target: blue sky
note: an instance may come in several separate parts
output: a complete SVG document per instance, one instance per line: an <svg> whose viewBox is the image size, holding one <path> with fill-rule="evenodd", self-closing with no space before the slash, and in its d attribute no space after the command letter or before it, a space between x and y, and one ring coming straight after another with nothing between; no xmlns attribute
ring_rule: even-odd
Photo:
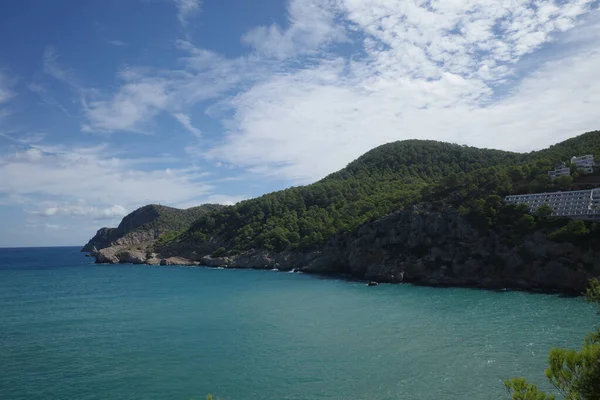
<svg viewBox="0 0 600 400"><path fill-rule="evenodd" d="M600 89L600 19L597 0L470 1L448 0L262 0L253 2L238 0L25 0L2 3L0 18L0 246L81 245L101 226L115 226L125 214L149 202L185 208L207 202L231 203L290 186L313 182L336 170L377 145L400 139L426 138L485 147L522 151L538 149L592 129L599 129Z"/></svg>

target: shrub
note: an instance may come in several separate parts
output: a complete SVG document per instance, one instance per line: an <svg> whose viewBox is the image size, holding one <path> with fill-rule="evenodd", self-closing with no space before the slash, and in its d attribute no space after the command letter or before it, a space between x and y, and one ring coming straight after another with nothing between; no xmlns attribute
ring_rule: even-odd
<svg viewBox="0 0 600 400"><path fill-rule="evenodd" d="M590 233L590 231L582 220L571 220L568 224L561 228L555 231L548 235L548 239L555 241L562 241L577 242Z"/></svg>
<svg viewBox="0 0 600 400"><path fill-rule="evenodd" d="M220 247L211 254L212 257L221 257L226 255L227 254L227 250L223 247Z"/></svg>

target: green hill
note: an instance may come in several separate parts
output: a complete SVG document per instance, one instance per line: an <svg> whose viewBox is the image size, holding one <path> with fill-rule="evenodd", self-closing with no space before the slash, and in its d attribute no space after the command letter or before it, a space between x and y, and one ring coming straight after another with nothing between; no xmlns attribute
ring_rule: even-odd
<svg viewBox="0 0 600 400"><path fill-rule="evenodd" d="M568 140L543 150L524 154L470 147L433 141L414 140L400 141L379 146L352 162L345 168L311 185L289 188L204 214L184 234L172 240L190 243L210 240L225 244L220 252L234 253L253 248L276 250L310 248L321 244L337 232L353 230L362 224L409 205L425 201L444 207L476 207L477 200L490 195L502 196L516 192L533 192L558 188L555 184L549 181L546 172L559 161L568 161L572 155L600 154L600 131L594 131Z"/></svg>

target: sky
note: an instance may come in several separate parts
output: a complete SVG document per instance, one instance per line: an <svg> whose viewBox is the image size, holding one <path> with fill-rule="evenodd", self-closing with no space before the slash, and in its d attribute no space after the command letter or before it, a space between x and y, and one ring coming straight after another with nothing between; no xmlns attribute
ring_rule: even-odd
<svg viewBox="0 0 600 400"><path fill-rule="evenodd" d="M149 202L184 208L208 202L230 204L265 193L318 180L380 144L403 139L430 139L520 152L538 149L600 127L600 14L598 0L140 0L22 0L1 2L0 16L0 246L83 245L101 226L116 226L124 215Z"/></svg>

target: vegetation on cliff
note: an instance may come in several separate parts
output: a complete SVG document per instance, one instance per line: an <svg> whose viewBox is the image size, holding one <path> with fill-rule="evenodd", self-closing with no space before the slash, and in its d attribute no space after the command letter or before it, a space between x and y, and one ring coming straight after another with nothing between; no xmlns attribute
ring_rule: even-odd
<svg viewBox="0 0 600 400"><path fill-rule="evenodd" d="M161 231L180 231L189 228L192 224L196 220L206 213L221 210L223 206L215 204L206 204L199 206L193 207L186 209L180 209L159 205L149 205L141 208L135 211L130 215L132 219L131 224L131 229L127 229L128 223L126 216L117 229L132 231L136 231L153 229ZM140 221L140 213L146 214L145 219Z"/></svg>
<svg viewBox="0 0 600 400"><path fill-rule="evenodd" d="M579 182L550 181L547 173L557 162L569 160L573 155L600 154L600 131L594 131L539 151L523 154L476 148L432 141L413 140L401 141L380 146L362 156L343 169L311 185L295 187L241 202L236 205L204 214L183 234L163 241L175 240L185 242L218 241L229 254L253 248L271 250L302 249L318 246L339 231L350 231L367 222L412 204L423 202L442 208L450 206L459 209L463 215L468 215L482 227L489 227L503 218L499 213L503 196L513 193L523 193L564 189ZM535 223L524 209L520 209L521 215L516 215L520 226L533 227ZM507 214L515 214L516 210L507 210Z"/></svg>

